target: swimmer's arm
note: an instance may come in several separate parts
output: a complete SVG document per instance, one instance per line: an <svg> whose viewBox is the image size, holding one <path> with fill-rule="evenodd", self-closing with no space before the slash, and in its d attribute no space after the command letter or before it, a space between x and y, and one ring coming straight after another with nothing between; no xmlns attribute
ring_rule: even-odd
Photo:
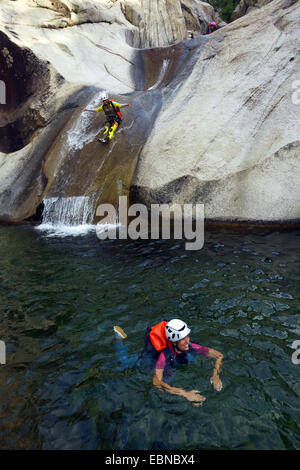
<svg viewBox="0 0 300 470"><path fill-rule="evenodd" d="M125 107L129 107L132 106L128 103L129 104L121 104L114 101L113 100L113 104L116 105L114 106L120 109L121 108Z"/></svg>
<svg viewBox="0 0 300 470"><path fill-rule="evenodd" d="M185 398L189 401L193 402L197 402L198 405L205 400L205 397L199 394L199 391L195 390L189 391L185 391L184 389L173 387L164 382L163 381L163 369L155 369L154 375L153 378L153 385L158 388L158 389L163 390L169 393L183 396Z"/></svg>
<svg viewBox="0 0 300 470"><path fill-rule="evenodd" d="M95 110L95 112L99 112L103 109L103 105L100 106L100 107Z"/></svg>
<svg viewBox="0 0 300 470"><path fill-rule="evenodd" d="M102 110L103 109L103 105L100 106L100 107L95 110L94 109L90 109L84 108L83 111L98 112Z"/></svg>
<svg viewBox="0 0 300 470"><path fill-rule="evenodd" d="M223 354L222 353L218 351L213 349L209 349L209 351L206 357L210 357L216 359L215 366L213 372L213 374L210 381L213 385L215 389L215 390L220 391L222 388L222 383L219 377L219 374L221 370L221 366L223 358Z"/></svg>

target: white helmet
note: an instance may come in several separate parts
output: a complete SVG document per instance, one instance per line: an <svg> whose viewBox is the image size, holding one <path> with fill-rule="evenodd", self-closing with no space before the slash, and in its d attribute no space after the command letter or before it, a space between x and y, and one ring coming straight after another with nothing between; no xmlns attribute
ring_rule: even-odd
<svg viewBox="0 0 300 470"><path fill-rule="evenodd" d="M108 99L108 97L107 93L103 93L102 97L102 101L104 101Z"/></svg>
<svg viewBox="0 0 300 470"><path fill-rule="evenodd" d="M187 336L188 336L191 330L188 327L186 323L181 320L177 319L173 319L167 323L165 329L166 329L166 333L167 339L173 342L176 342L181 340Z"/></svg>

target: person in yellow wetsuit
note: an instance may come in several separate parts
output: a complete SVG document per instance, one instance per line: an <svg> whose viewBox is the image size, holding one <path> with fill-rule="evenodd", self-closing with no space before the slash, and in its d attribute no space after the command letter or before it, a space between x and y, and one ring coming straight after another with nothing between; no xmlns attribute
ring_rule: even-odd
<svg viewBox="0 0 300 470"><path fill-rule="evenodd" d="M120 110L121 108L130 106L130 104L121 104L112 99L108 98L105 94L102 98L103 104L94 111L97 112L103 111L106 117L106 121L104 125L103 137L98 139L98 141L103 142L107 142L111 140L115 132L119 126L122 120L122 116ZM85 109L85 111L91 111L86 109Z"/></svg>

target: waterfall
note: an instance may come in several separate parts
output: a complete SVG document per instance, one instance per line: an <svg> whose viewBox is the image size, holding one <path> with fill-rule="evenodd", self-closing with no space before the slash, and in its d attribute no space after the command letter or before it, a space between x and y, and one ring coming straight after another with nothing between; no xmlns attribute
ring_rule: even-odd
<svg viewBox="0 0 300 470"><path fill-rule="evenodd" d="M66 198L58 197L45 199L44 202L43 223L55 225L59 224L64 225L76 225L85 224L89 222L93 215L91 212L93 208L93 198L86 196L82 196L78 197L70 197Z"/></svg>
<svg viewBox="0 0 300 470"><path fill-rule="evenodd" d="M44 201L44 208L42 218L42 223L37 228L42 231L46 231L48 236L57 236L78 235L83 234L95 228L92 224L93 220L95 199L95 194L90 196L68 197L58 197L46 198Z"/></svg>

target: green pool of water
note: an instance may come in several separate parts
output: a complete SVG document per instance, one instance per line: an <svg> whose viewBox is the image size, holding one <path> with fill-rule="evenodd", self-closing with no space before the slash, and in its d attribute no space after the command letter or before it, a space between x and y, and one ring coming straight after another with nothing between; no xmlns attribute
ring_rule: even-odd
<svg viewBox="0 0 300 470"><path fill-rule="evenodd" d="M0 227L0 339L6 342L6 364L0 366L0 448L5 449L300 449L299 365L292 363L293 341L300 340L299 262L300 232L247 234L223 232L206 233L204 249L197 251L184 251L184 243L176 241L99 241L93 233L80 237L49 238L32 227ZM215 392L209 382L213 367L210 360L200 355L191 365L178 369L171 385L200 390L206 397L204 405L197 409L182 397L161 392L153 387L151 373L131 363L143 346L145 328L162 320L176 317L184 319L192 329L191 340L221 351L224 355L222 374L223 391ZM128 334L125 344L128 355L128 367L122 366L123 359L118 353L112 327L119 324Z"/></svg>

